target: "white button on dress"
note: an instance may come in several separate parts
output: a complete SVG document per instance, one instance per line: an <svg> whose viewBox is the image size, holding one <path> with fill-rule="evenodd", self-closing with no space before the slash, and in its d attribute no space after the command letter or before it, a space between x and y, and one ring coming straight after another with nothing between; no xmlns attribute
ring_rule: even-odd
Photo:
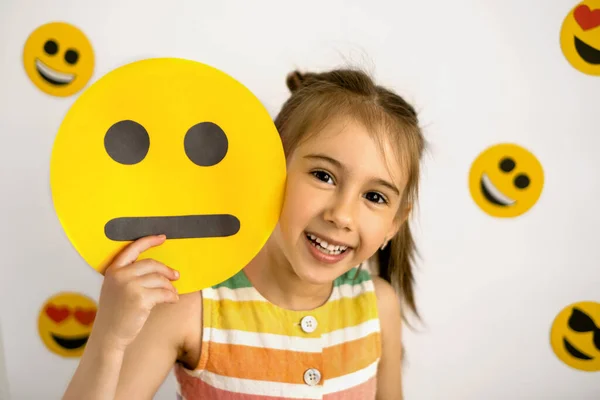
<svg viewBox="0 0 600 400"><path fill-rule="evenodd" d="M306 316L301 319L301 329L306 333L311 333L315 331L317 327L318 324L316 319L312 316Z"/></svg>
<svg viewBox="0 0 600 400"><path fill-rule="evenodd" d="M304 374L304 381L307 385L312 386L318 385L321 379L321 374L319 370L312 368L307 370Z"/></svg>

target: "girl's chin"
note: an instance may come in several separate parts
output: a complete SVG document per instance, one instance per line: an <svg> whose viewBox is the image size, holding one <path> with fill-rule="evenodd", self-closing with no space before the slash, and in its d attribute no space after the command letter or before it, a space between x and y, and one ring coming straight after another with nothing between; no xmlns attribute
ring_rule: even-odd
<svg viewBox="0 0 600 400"><path fill-rule="evenodd" d="M347 270L339 266L331 267L327 267L312 265L308 265L305 263L301 264L296 264L292 267L296 275L304 282L314 285L323 285L330 284Z"/></svg>

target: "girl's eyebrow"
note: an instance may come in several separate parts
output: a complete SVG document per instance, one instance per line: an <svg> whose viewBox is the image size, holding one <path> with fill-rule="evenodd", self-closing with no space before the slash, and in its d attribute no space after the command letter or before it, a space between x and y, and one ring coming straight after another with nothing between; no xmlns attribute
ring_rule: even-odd
<svg viewBox="0 0 600 400"><path fill-rule="evenodd" d="M309 159L314 159L324 161L329 163L346 172L345 166L339 161L331 157L321 154L308 154L303 157ZM386 187L391 190L397 195L400 196L400 191L396 186L389 182L383 179L379 178L373 178L372 181L377 184Z"/></svg>

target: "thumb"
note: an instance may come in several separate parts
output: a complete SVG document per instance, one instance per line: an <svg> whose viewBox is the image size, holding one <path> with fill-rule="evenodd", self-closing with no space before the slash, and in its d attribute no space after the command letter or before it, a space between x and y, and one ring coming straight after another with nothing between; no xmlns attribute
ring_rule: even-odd
<svg viewBox="0 0 600 400"><path fill-rule="evenodd" d="M148 236L138 239L127 246L119 253L113 262L113 266L116 268L120 268L135 262L141 253L152 247L158 246L164 242L167 237L164 235L151 235L153 236Z"/></svg>

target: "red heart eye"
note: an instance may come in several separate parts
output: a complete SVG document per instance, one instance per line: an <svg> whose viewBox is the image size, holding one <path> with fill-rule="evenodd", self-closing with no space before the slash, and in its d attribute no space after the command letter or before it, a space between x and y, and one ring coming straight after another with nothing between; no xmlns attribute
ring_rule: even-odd
<svg viewBox="0 0 600 400"><path fill-rule="evenodd" d="M54 322L59 323L63 321L68 318L70 313L67 307L56 307L52 305L48 305L45 311L49 318L53 320Z"/></svg>
<svg viewBox="0 0 600 400"><path fill-rule="evenodd" d="M85 325L89 325L94 321L96 313L96 309L85 310L87 309L77 308L75 312L75 317L81 324Z"/></svg>
<svg viewBox="0 0 600 400"><path fill-rule="evenodd" d="M580 5L574 10L573 14L576 21L580 27L584 30L589 30L600 26L600 9L591 10L587 5Z"/></svg>

